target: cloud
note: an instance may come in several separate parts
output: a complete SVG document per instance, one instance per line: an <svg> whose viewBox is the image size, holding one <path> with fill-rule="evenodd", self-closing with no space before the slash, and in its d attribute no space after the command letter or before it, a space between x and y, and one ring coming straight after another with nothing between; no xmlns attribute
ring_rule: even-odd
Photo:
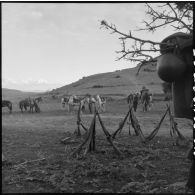
<svg viewBox="0 0 195 195"><path fill-rule="evenodd" d="M17 84L18 82L19 81L9 78L2 78L2 85L11 84Z"/></svg>
<svg viewBox="0 0 195 195"><path fill-rule="evenodd" d="M37 79L37 80L30 78L31 79L21 80L22 81L18 82L19 85L19 83L24 84L28 84L26 85L31 84L37 85L42 84L52 84L50 83L45 79L41 78L42 79Z"/></svg>
<svg viewBox="0 0 195 195"><path fill-rule="evenodd" d="M50 82L45 79L41 78L41 79L34 80L30 78L31 79L23 80L15 80L8 78L2 78L2 87L5 88L15 89L23 91L35 91L37 90L42 91L51 90L55 88L63 86L63 84L59 83L54 83Z"/></svg>
<svg viewBox="0 0 195 195"><path fill-rule="evenodd" d="M36 85L47 84L45 85L50 84L56 84L58 83L53 83L48 81L48 80L41 78L36 80L31 78L24 80L25 79L20 80L16 80L9 78L2 78L2 85L8 85L12 84L21 85Z"/></svg>
<svg viewBox="0 0 195 195"><path fill-rule="evenodd" d="M44 79L40 79L36 82L41 83L46 83L44 84L48 83L48 81Z"/></svg>
<svg viewBox="0 0 195 195"><path fill-rule="evenodd" d="M35 19L40 19L43 15L43 13L42 12L34 11L32 12L31 13L31 17Z"/></svg>

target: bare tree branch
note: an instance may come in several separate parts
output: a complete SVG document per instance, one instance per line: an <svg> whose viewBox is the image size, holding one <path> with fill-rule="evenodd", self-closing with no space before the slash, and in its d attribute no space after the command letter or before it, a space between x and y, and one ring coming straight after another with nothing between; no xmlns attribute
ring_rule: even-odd
<svg viewBox="0 0 195 195"><path fill-rule="evenodd" d="M146 15L148 15L150 19L149 21L143 21L145 27L137 30L153 31L152 32L162 27L171 26L175 31L181 30L191 34L193 33L193 4L188 2L181 2L171 3L166 3L160 4L154 9L150 4L146 3L147 10L146 11ZM101 27L106 29L111 30L111 34L115 33L119 35L119 39L121 42L121 47L122 47L120 51L116 51L117 55L118 54L122 56L117 57L117 61L122 59L127 60L133 62L140 62L140 66L138 72L141 68L141 67L145 65L149 62L155 62L157 58L152 55L155 53L159 54L160 49L159 46L165 45L164 50L174 49L177 46L175 42L170 43L166 43L156 42L152 40L145 40L136 36L132 35L132 32L130 31L127 33L122 32L113 24L108 24L105 20L101 20Z"/></svg>

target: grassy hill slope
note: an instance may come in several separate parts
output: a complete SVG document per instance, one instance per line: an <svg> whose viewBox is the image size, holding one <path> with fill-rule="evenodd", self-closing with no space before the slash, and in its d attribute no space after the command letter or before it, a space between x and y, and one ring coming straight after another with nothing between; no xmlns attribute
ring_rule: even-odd
<svg viewBox="0 0 195 195"><path fill-rule="evenodd" d="M21 100L25 98L28 98L29 96L31 97L36 95L38 93L30 92L25 92L18 90L12 89L2 88L2 100L9 100L13 102L19 102L17 101Z"/></svg>
<svg viewBox="0 0 195 195"><path fill-rule="evenodd" d="M131 92L135 92L140 91L143 85L150 89L151 92L155 94L163 94L161 84L163 82L158 76L156 71L156 67L151 64L149 66L143 67L138 76L136 75L138 67L120 70L114 71L115 72L102 73L84 77L81 79L68 85L63 86L46 93L42 94L44 96L48 94L54 94L59 96L76 94L74 95L84 95L88 93L93 95L98 94L106 96L113 96L117 97L126 96ZM32 97L37 95L41 95L41 93L29 92L24 92L17 90L8 89L2 88L2 99L7 99L14 102L19 102L17 101L28 97Z"/></svg>
<svg viewBox="0 0 195 195"><path fill-rule="evenodd" d="M75 82L65 86L52 90L52 93L56 94L60 94L64 95L69 94L83 95L87 93L93 94L112 95L126 95L130 93L130 92L134 92L139 91L142 87L144 85L150 89L152 93L162 93L162 89L161 84L163 82L157 75L155 66L151 65L150 66L150 67L143 68L140 72L138 76L136 76L136 73L138 69L138 67L120 70L121 71L116 71L112 72L97 74L85 77Z"/></svg>

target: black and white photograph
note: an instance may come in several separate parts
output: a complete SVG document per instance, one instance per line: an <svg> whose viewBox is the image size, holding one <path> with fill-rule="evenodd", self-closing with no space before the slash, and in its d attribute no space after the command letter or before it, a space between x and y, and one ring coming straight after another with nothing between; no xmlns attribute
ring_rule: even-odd
<svg viewBox="0 0 195 195"><path fill-rule="evenodd" d="M193 194L194 188L194 153L193 126L194 97L193 17L193 1L149 1L67 1L2 1L1 6L1 46L2 132L2 193L90 193L181 194Z"/></svg>

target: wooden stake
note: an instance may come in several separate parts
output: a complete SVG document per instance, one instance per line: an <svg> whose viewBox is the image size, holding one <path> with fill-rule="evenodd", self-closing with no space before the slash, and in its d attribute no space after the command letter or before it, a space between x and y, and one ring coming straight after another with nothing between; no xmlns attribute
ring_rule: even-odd
<svg viewBox="0 0 195 195"><path fill-rule="evenodd" d="M130 125L131 127L131 123L130 112L129 114L129 123L128 121L129 127L129 134L131 137Z"/></svg>
<svg viewBox="0 0 195 195"><path fill-rule="evenodd" d="M77 114L77 127L74 133L79 137L81 136L80 125L81 120L80 116L81 110L81 104L80 102L79 108Z"/></svg>
<svg viewBox="0 0 195 195"><path fill-rule="evenodd" d="M98 112L97 111L98 118L101 125L102 129L106 136L108 142L111 144L118 155L121 155L121 153L117 147L116 147L112 141L112 138L108 131L106 129L104 125Z"/></svg>
<svg viewBox="0 0 195 195"><path fill-rule="evenodd" d="M181 133L177 127L177 124L174 120L174 118L171 112L170 107L169 108L169 112L170 120L172 124L171 124L173 127L173 132L177 132L178 135L180 139L185 140L186 139Z"/></svg>
<svg viewBox="0 0 195 195"><path fill-rule="evenodd" d="M135 132L135 133L138 137L139 135L141 139L144 143L145 141L145 139L142 131L139 124L137 119L134 114L132 108L130 110L130 115L132 127L134 128Z"/></svg>
<svg viewBox="0 0 195 195"><path fill-rule="evenodd" d="M96 113L94 113L93 122L90 128L89 133L90 135L86 143L86 148L84 154L85 155L89 152L93 151L93 150L95 146L94 147L95 142L94 138L95 139L94 135L95 131L96 115Z"/></svg>
<svg viewBox="0 0 195 195"><path fill-rule="evenodd" d="M122 131L122 127L123 128L128 116L130 113L130 108L129 110L125 117L123 121L119 123L119 126L117 130L112 134L112 138L114 139L119 131Z"/></svg>
<svg viewBox="0 0 195 195"><path fill-rule="evenodd" d="M152 140L157 133L160 128L161 125L170 107L168 107L166 111L162 117L156 128L152 131L150 135L145 138L148 142L149 141Z"/></svg>
<svg viewBox="0 0 195 195"><path fill-rule="evenodd" d="M85 131L87 132L88 130L83 124L81 121L80 124Z"/></svg>
<svg viewBox="0 0 195 195"><path fill-rule="evenodd" d="M93 129L92 140L92 144L91 142L92 147L92 151L95 151L95 142L96 128L96 113L95 115L95 120Z"/></svg>
<svg viewBox="0 0 195 195"><path fill-rule="evenodd" d="M88 130L86 138L74 152L70 154L70 156L74 156L75 154L80 152L83 146L87 143L90 138L92 129L93 129L95 120L95 114L94 117L91 123L89 130Z"/></svg>

